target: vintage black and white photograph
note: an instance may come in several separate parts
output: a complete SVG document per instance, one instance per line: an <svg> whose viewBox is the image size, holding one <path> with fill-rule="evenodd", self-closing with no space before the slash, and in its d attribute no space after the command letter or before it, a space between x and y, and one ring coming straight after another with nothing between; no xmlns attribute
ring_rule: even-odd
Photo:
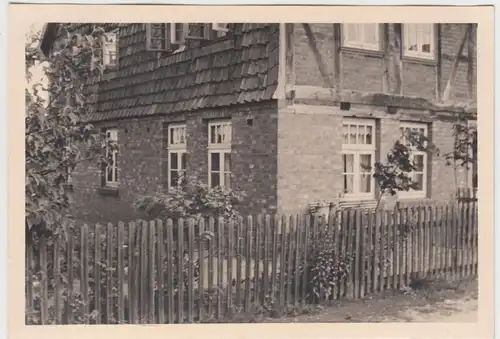
<svg viewBox="0 0 500 339"><path fill-rule="evenodd" d="M419 22L328 22L322 23L266 22L167 22L41 22L33 25L25 40L26 87L25 142L25 325L242 323L477 322L478 301L478 232L477 23Z"/></svg>

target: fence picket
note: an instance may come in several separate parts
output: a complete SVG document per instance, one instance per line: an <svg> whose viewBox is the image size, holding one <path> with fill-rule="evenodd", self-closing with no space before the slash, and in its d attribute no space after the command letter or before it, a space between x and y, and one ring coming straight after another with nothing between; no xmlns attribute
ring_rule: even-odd
<svg viewBox="0 0 500 339"><path fill-rule="evenodd" d="M147 282L149 283L147 293L148 291L148 322L151 324L156 323L155 300L155 253L156 227L156 221L150 221L148 229L148 237L147 268L149 281Z"/></svg>
<svg viewBox="0 0 500 339"><path fill-rule="evenodd" d="M397 284L398 288L401 288L405 286L405 258L406 254L404 245L405 245L404 235L404 231L402 223L403 211L402 209L397 209L395 213L395 224L398 231L398 247L397 256L398 276L399 278Z"/></svg>
<svg viewBox="0 0 500 339"><path fill-rule="evenodd" d="M255 248L254 252L255 256L254 271L254 275L253 279L254 283L253 299L255 303L260 300L261 289L260 278L260 270L261 264L264 264L265 260L262 260L260 255L262 248L262 243L261 237L264 224L263 223L263 216L258 214L257 221L255 227Z"/></svg>
<svg viewBox="0 0 500 339"><path fill-rule="evenodd" d="M47 242L45 237L41 237L39 244L40 248L40 259L41 277L40 286L41 290L40 311L41 309L40 315L41 325L45 325L48 324L48 316L49 318L48 309L49 311L48 303L49 299L48 298L48 273L47 269L48 263Z"/></svg>
<svg viewBox="0 0 500 339"><path fill-rule="evenodd" d="M245 312L249 312L251 303L251 283L252 261L251 255L252 249L252 243L253 217L248 215L245 225L245 248L244 253L245 257L244 261L245 265L245 283L244 302L244 306Z"/></svg>
<svg viewBox="0 0 500 339"><path fill-rule="evenodd" d="M163 234L164 226L162 220L156 220L156 226L157 237L156 241L157 267L157 275L158 283L157 281L158 299L158 303L157 307L158 311L158 324L165 324L165 297L164 266L165 249L164 244L164 232Z"/></svg>
<svg viewBox="0 0 500 339"><path fill-rule="evenodd" d="M287 234L287 238L288 248L286 260L287 264L286 285L286 292L285 305L292 304L291 297L292 299L292 294L293 272L293 255L294 251L293 250L294 246L293 242L295 231L295 220L292 214L289 217L289 226Z"/></svg>
<svg viewBox="0 0 500 339"><path fill-rule="evenodd" d="M118 222L117 237L117 286L118 299L117 308L117 319L119 324L123 324L125 319L124 314L124 279L124 252L123 254L124 246L124 226L123 222Z"/></svg>
<svg viewBox="0 0 500 339"><path fill-rule="evenodd" d="M73 324L73 286L74 282L73 277L73 268L74 248L74 244L73 231L69 230L67 241L66 255L67 265L67 286L68 290L67 295L67 301L66 306L67 304L65 315L66 319L65 324ZM28 263L31 263L32 261L30 256ZM32 283L28 283L28 286L32 287ZM33 253L30 250L29 253Z"/></svg>
<svg viewBox="0 0 500 339"><path fill-rule="evenodd" d="M224 231L224 218L220 217L217 223L217 245L218 249L217 262L217 316L220 320L224 316L222 295L221 290L222 292L223 286L223 270L224 270L223 266L225 253L223 238L225 234Z"/></svg>
<svg viewBox="0 0 500 339"><path fill-rule="evenodd" d="M308 251L309 245L309 236L311 221L309 215L304 215L304 222L303 243L303 259L302 264L304 268L302 275L301 301L301 305L305 305L308 296L307 295L308 277L309 269L307 263L308 255L309 255Z"/></svg>
<svg viewBox="0 0 500 339"><path fill-rule="evenodd" d="M55 320L55 324L62 324L62 312L61 301L60 280L60 276L61 272L60 267L60 258L61 244L60 242L61 240L57 235L54 240L54 249L53 258L54 266L53 264L54 272L53 270L54 288L54 296Z"/></svg>
<svg viewBox="0 0 500 339"><path fill-rule="evenodd" d="M361 249L362 247L360 243L361 241L361 234L364 230L361 220L361 210L354 210L354 230L355 234L354 247L354 274L353 295L354 299L358 299L361 295L360 290L362 288L361 279L362 275L361 268L364 262L364 257L362 254Z"/></svg>
<svg viewBox="0 0 500 339"><path fill-rule="evenodd" d="M177 260L178 258L177 267L177 280L178 284L177 295L177 308L176 312L177 316L177 323L182 324L184 321L184 264L184 244L185 240L184 235L184 230L185 224L184 219L180 218L177 225L177 234L178 238L176 239L177 243ZM211 218L211 223L213 226L213 218Z"/></svg>
<svg viewBox="0 0 500 339"><path fill-rule="evenodd" d="M205 292L205 240L206 236L205 229L205 218L200 218L198 223L199 247L199 272L198 295L198 318L199 322L203 321L205 314L205 305L204 300ZM230 240L233 234L229 233ZM227 281L230 282L230 280Z"/></svg>
<svg viewBox="0 0 500 339"><path fill-rule="evenodd" d="M175 319L175 297L174 293L175 283L174 285L175 266L176 264L174 258L174 246L173 231L174 225L172 220L168 218L166 229L167 236L166 240L167 260L167 265L166 269L167 273L166 286L170 288L168 288L167 299L168 308L167 315L167 322L170 324L174 323Z"/></svg>
<svg viewBox="0 0 500 339"><path fill-rule="evenodd" d="M227 272L226 301L227 313L232 315L233 309L233 303L232 299L233 293L233 271L234 249L235 244L234 239L234 220L228 220L227 229L227 235L228 233L227 244L228 251L227 260Z"/></svg>
<svg viewBox="0 0 500 339"><path fill-rule="evenodd" d="M372 291L375 292L379 291L378 267L378 263L379 259L378 254L380 250L379 242L380 238L380 231L379 226L377 222L377 212L369 210L369 221L370 229L372 229L373 234L371 238L371 241L373 245L372 266Z"/></svg>
<svg viewBox="0 0 500 339"><path fill-rule="evenodd" d="M25 270L26 278L25 282L26 298L26 307L25 324L28 325L31 323L30 316L34 313L33 306L33 247L29 244L25 246ZM68 296L68 308L66 314L71 314L71 296Z"/></svg>
<svg viewBox="0 0 500 339"><path fill-rule="evenodd" d="M271 282L270 291L272 303L276 300L275 297L275 292L277 288L276 284L277 274L277 261L278 259L277 250L278 230L280 222L279 215L275 214L274 217L274 221L272 227L272 261Z"/></svg>
<svg viewBox="0 0 500 339"><path fill-rule="evenodd" d="M128 226L128 277L128 293L127 297L128 313L128 320L129 324L136 324L136 304L137 296L135 288L136 283L135 279L135 275L136 267L135 261L136 241L135 243L136 226L135 222L130 222Z"/></svg>
<svg viewBox="0 0 500 339"><path fill-rule="evenodd" d="M296 215L295 242L296 243L294 257L294 269L295 267L294 276L294 282L293 303L296 307L300 301L299 294L300 272L299 268L300 264L300 249L302 245L301 241L301 237L302 229L304 225L303 223L303 219L301 215Z"/></svg>
<svg viewBox="0 0 500 339"><path fill-rule="evenodd" d="M285 305L285 285L286 275L285 277L286 271L286 245L287 247L286 240L286 233L288 230L288 219L283 214L280 219L279 225L280 232L279 230L280 245L279 256L280 260L279 261L280 265L279 270L279 295L278 304L281 310Z"/></svg>
<svg viewBox="0 0 500 339"><path fill-rule="evenodd" d="M467 207L467 274L468 276L473 274L472 266L474 261L473 256L473 241L472 243L473 235L473 221L472 204L468 202Z"/></svg>
<svg viewBox="0 0 500 339"><path fill-rule="evenodd" d="M473 237L473 244L474 244L473 248L474 250L473 265L474 271L473 269L473 274L476 275L478 274L478 208L477 201L473 201L473 232L474 230Z"/></svg>
<svg viewBox="0 0 500 339"><path fill-rule="evenodd" d="M87 224L84 224L81 231L81 243L80 241L81 261L80 263L81 267L81 272L80 277L81 285L82 307L82 317L84 324L89 324L89 317L88 319L89 312L89 307L88 278L88 228Z"/></svg>
<svg viewBox="0 0 500 339"><path fill-rule="evenodd" d="M333 220L332 231L334 256L333 260L334 267L338 267L339 261L340 250L339 248L340 244L341 228L340 230L341 224L341 215L337 212L331 212L333 215ZM332 299L334 300L339 298L340 286L339 282L335 281L333 288L333 294Z"/></svg>
<svg viewBox="0 0 500 339"><path fill-rule="evenodd" d="M266 299L266 296L269 292L269 259L270 255L269 250L269 245L273 243L271 243L269 235L271 231L271 216L266 214L265 219L265 226L263 232L263 242L264 246L263 257L263 283L261 299L261 304L263 305Z"/></svg>
<svg viewBox="0 0 500 339"><path fill-rule="evenodd" d="M207 266L208 270L208 303L207 307L208 317L213 317L213 302L212 297L213 299L214 285L214 245L215 241L214 224L214 220L211 216L208 220L208 228L210 236L208 240L208 262Z"/></svg>
<svg viewBox="0 0 500 339"><path fill-rule="evenodd" d="M102 295L101 288L101 241L102 243L101 234L101 226L98 222L95 226L94 237L94 278L96 283L95 286L95 310L97 314L95 321L96 321L96 324L100 324L103 317L102 310L102 303L101 299Z"/></svg>
<svg viewBox="0 0 500 339"><path fill-rule="evenodd" d="M194 303L194 259L195 261L194 254L194 245L195 241L194 234L194 230L195 224L193 219L189 219L188 224L188 275L187 279L188 287L188 296L187 319L188 323L193 323L194 319L195 304Z"/></svg>
<svg viewBox="0 0 500 339"><path fill-rule="evenodd" d="M387 272L385 280L386 284L386 289L391 289L395 286L392 286L394 273L394 251L392 219L391 216L391 211L388 210L384 212L384 225L386 229L387 242L386 247L387 247L386 254L386 258L387 262L386 266L387 268Z"/></svg>
<svg viewBox="0 0 500 339"><path fill-rule="evenodd" d="M379 290L381 291L385 290L385 279L384 275L385 273L385 258L386 246L385 237L386 229L384 226L384 221L383 214L381 211L377 213L377 222L379 226L380 230L380 236L379 265L379 277L378 275L379 283Z"/></svg>

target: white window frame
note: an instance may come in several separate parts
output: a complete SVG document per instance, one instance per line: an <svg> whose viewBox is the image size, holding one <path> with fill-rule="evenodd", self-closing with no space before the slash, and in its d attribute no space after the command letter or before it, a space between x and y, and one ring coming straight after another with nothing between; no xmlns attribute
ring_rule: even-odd
<svg viewBox="0 0 500 339"><path fill-rule="evenodd" d="M467 164L467 187L471 189L474 189L473 182L473 177L474 171L473 164ZM477 121L475 120L468 120L467 122L468 134L470 134L470 130L471 128L475 128L477 133ZM469 155L472 159L473 157L473 151L471 147L469 150ZM477 155L476 153L476 157L477 159Z"/></svg>
<svg viewBox="0 0 500 339"><path fill-rule="evenodd" d="M218 120L209 122L208 127L208 181L209 187L212 187L212 173L219 173L219 187L231 187L231 181L228 185L225 181L225 177L228 173L231 177L231 168L225 168L225 155L228 154L231 156L231 150L232 128L231 120ZM212 153L219 153L219 171L212 171ZM219 143L218 140L213 140L211 131L214 127L216 130L215 137L221 136ZM217 133L217 129L220 129L220 133ZM230 162L232 162L231 158Z"/></svg>
<svg viewBox="0 0 500 339"><path fill-rule="evenodd" d="M105 33L106 40L103 44L103 66L107 68L112 67L116 67L118 63L118 36L119 30L115 28L115 30ZM114 48L115 61L111 63L111 55L113 52Z"/></svg>
<svg viewBox="0 0 500 339"><path fill-rule="evenodd" d="M435 33L435 25L431 23L427 24L425 23L423 24L402 24L403 28L403 39L402 37L403 44L404 56L415 58L431 60L435 59L436 40ZM420 25L430 25L430 52L422 52L420 49L422 45L423 39L421 32L419 29ZM417 34L417 47L419 50L415 51L409 50L409 46L407 44L410 34Z"/></svg>
<svg viewBox="0 0 500 339"><path fill-rule="evenodd" d="M343 192L343 200L371 200L375 199L375 181L373 177L377 143L376 136L376 121L372 119L343 118L342 130L346 124L348 126L354 125L365 128L370 126L372 130L372 137L371 144L349 144L344 143L344 136L343 134L342 149L342 167L343 165L343 159L344 155L351 154L354 156L353 167L354 171L352 174L354 175L353 186L353 193L347 193ZM370 173L371 181L370 192L360 192L361 171L360 170L360 160L362 155L370 155L371 159L371 169ZM344 182L344 169L342 169L342 182ZM350 126L347 131L350 139Z"/></svg>
<svg viewBox="0 0 500 339"><path fill-rule="evenodd" d="M212 30L214 30L217 34L218 37L225 36L229 31L228 27L228 23L212 23Z"/></svg>
<svg viewBox="0 0 500 339"><path fill-rule="evenodd" d="M380 51L380 24L375 24L375 28L376 32L375 32L377 39L375 43L368 43L363 39L364 35L364 25L366 24L360 23L348 23L346 24L342 24L342 39L344 47L362 49L367 50ZM347 25L356 25L361 26L361 40L357 40L353 37L349 37L348 32Z"/></svg>
<svg viewBox="0 0 500 339"><path fill-rule="evenodd" d="M186 131L187 131L185 123L173 123L168 125L167 144L167 151L168 155L167 166L167 189L173 189L174 187L172 184L172 171L176 171L178 174L180 180L185 179L186 169L183 165L182 158L187 156L187 137ZM177 169L172 169L171 165L172 165L171 159L174 154L177 158Z"/></svg>
<svg viewBox="0 0 500 339"><path fill-rule="evenodd" d="M398 194L399 197L405 199L410 199L414 198L418 199L427 198L427 181L429 173L428 170L428 157L427 152L418 150L410 146L410 161L414 161L414 156L423 156L423 169L422 173L423 179L422 186L422 190L418 190L411 189L407 191L399 191ZM406 133L406 129L423 129L424 137L428 137L428 125L424 123L410 122L400 122L400 128L403 129L402 142L405 146L406 144L405 138ZM408 173L413 182L414 181L417 173L413 172Z"/></svg>
<svg viewBox="0 0 500 339"><path fill-rule="evenodd" d="M110 181L108 177L109 165L106 165L105 171L104 176L105 174L105 185L108 187L117 187L119 184L118 171L119 171L117 158L118 156L118 150L114 150L111 156L113 163L111 166L112 177ZM106 130L106 141L110 140L110 139L116 143L118 142L118 128L110 128ZM109 150L106 150L106 155L109 156Z"/></svg>

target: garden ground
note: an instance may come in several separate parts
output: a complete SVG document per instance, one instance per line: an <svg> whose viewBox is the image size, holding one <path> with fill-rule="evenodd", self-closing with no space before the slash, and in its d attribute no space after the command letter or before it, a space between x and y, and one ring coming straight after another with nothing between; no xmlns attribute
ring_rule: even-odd
<svg viewBox="0 0 500 339"><path fill-rule="evenodd" d="M427 282L421 286L401 291L388 291L362 300L350 301L335 301L330 305L303 314L275 319L269 318L258 321L271 322L322 322L340 322L344 323L351 322L477 322L478 292L477 278L452 282L439 281Z"/></svg>

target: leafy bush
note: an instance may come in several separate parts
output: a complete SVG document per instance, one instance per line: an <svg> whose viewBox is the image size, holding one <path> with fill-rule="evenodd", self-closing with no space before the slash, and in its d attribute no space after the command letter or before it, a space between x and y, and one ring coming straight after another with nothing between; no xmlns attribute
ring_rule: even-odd
<svg viewBox="0 0 500 339"><path fill-rule="evenodd" d="M237 209L238 205L243 201L244 194L233 191L229 188L221 187L210 187L202 182L191 178L187 179L178 186L170 190L166 193L159 193L149 196L143 196L137 199L134 203L135 208L139 211L146 214L150 218L170 218L176 220L180 218L193 218L196 222L202 217L224 217L227 221L232 220L236 220L241 216Z"/></svg>

